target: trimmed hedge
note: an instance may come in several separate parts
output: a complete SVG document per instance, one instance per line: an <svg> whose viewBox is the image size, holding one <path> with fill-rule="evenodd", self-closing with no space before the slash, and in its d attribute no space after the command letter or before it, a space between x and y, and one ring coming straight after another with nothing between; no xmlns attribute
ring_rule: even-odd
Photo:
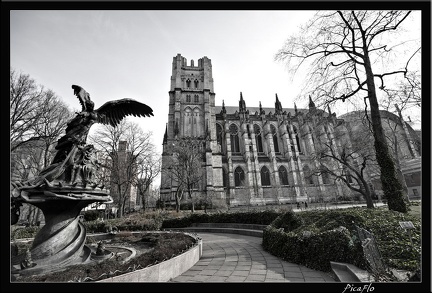
<svg viewBox="0 0 432 293"><path fill-rule="evenodd" d="M278 217L281 213L269 210L264 211L254 211L233 213L227 212L216 213L210 214L206 214L194 213L182 218L170 219L164 220L162 224L162 228L176 228L187 227L194 223L232 223L255 224L268 225Z"/></svg>
<svg viewBox="0 0 432 293"><path fill-rule="evenodd" d="M393 268L411 271L415 271L419 268L421 253L421 221L415 216L385 209L347 208L349 209L325 210L312 210L299 213L288 212L280 216L264 230L263 239L263 246L265 250L286 260L307 266L311 268L326 271L330 270L329 261L337 261L351 263L365 270L366 264L358 235L355 226L363 228L373 233L383 260L386 265ZM412 244L406 231L399 226L399 221L411 221L416 228L411 231ZM337 232L343 230L343 235Z"/></svg>
<svg viewBox="0 0 432 293"><path fill-rule="evenodd" d="M272 254L290 262L303 265L313 269L329 272L331 271L330 261L345 262L353 264L361 268L365 269L365 260L361 249L360 243L352 239L351 234L348 229L342 226L322 232L316 229L314 231L306 230L304 224L305 220L300 216L291 212L287 212L279 217L263 231L263 248Z"/></svg>

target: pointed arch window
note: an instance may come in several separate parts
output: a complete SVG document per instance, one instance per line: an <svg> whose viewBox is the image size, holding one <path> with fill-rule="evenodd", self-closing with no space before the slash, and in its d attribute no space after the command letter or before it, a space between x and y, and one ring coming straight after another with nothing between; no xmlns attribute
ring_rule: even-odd
<svg viewBox="0 0 432 293"><path fill-rule="evenodd" d="M193 129L192 122L192 109L188 107L186 107L184 111L183 130L184 131L183 135L187 137L190 136L192 136L192 127Z"/></svg>
<svg viewBox="0 0 432 293"><path fill-rule="evenodd" d="M330 184L330 181L329 174L325 172L321 173L321 174L323 182L323 184Z"/></svg>
<svg viewBox="0 0 432 293"><path fill-rule="evenodd" d="M257 150L258 153L262 153L263 151L263 145L262 141L261 128L256 124L254 124L253 129L254 127L255 139Z"/></svg>
<svg viewBox="0 0 432 293"><path fill-rule="evenodd" d="M270 174L269 169L265 166L264 165L261 169L261 185L264 186L270 186Z"/></svg>
<svg viewBox="0 0 432 293"><path fill-rule="evenodd" d="M291 137L290 125L287 125L287 131L289 139L290 146L291 150L294 154L295 151L295 148L293 142L292 135Z"/></svg>
<svg viewBox="0 0 432 293"><path fill-rule="evenodd" d="M235 186L244 186L245 184L245 174L243 170L239 165L235 170L234 174L235 180Z"/></svg>
<svg viewBox="0 0 432 293"><path fill-rule="evenodd" d="M191 102L191 96L190 95L186 95L186 102L189 103Z"/></svg>
<svg viewBox="0 0 432 293"><path fill-rule="evenodd" d="M194 95L194 102L197 103L199 102L199 96L198 95Z"/></svg>
<svg viewBox="0 0 432 293"><path fill-rule="evenodd" d="M193 136L198 137L196 136L200 136L204 134L204 125L202 119L201 112L199 108L195 107L192 114L193 116Z"/></svg>
<svg viewBox="0 0 432 293"><path fill-rule="evenodd" d="M288 179L288 175L287 170L284 166L280 166L278 170L280 182L280 185L289 185Z"/></svg>
<svg viewBox="0 0 432 293"><path fill-rule="evenodd" d="M312 185L314 184L313 177L313 176L310 169L308 165L305 165L303 168L304 177L306 185L307 184Z"/></svg>
<svg viewBox="0 0 432 293"><path fill-rule="evenodd" d="M229 180L228 179L228 174L224 168L222 168L222 175L223 183L223 187L226 187L224 188L228 187Z"/></svg>
<svg viewBox="0 0 432 293"><path fill-rule="evenodd" d="M221 147L221 151L224 152L225 150L223 142L223 130L221 125L217 123L216 124L216 128L217 144L219 144Z"/></svg>
<svg viewBox="0 0 432 293"><path fill-rule="evenodd" d="M344 170L347 172L345 172L346 174L346 178L349 184L352 184L353 182L352 176L349 170L348 169Z"/></svg>
<svg viewBox="0 0 432 293"><path fill-rule="evenodd" d="M274 151L277 153L279 153L279 147L277 133L276 127L272 124L271 125L271 130L273 139Z"/></svg>
<svg viewBox="0 0 432 293"><path fill-rule="evenodd" d="M240 153L239 138L238 132L238 128L235 124L231 124L229 128L230 130L231 148L231 152L234 153Z"/></svg>
<svg viewBox="0 0 432 293"><path fill-rule="evenodd" d="M198 85L199 83L197 79L195 79L194 84L195 84L195 88L198 88Z"/></svg>
<svg viewBox="0 0 432 293"><path fill-rule="evenodd" d="M302 152L300 145L300 141L298 132L296 127L294 126L293 125L293 129L295 136L295 138L297 146L299 153L303 153Z"/></svg>
<svg viewBox="0 0 432 293"><path fill-rule="evenodd" d="M191 82L189 78L187 81L186 79L186 87L189 88L190 88L190 87Z"/></svg>

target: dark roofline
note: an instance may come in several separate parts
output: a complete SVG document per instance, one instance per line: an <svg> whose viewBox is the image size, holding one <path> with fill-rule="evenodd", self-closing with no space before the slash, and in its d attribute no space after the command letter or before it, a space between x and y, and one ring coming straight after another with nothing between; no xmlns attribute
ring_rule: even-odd
<svg viewBox="0 0 432 293"><path fill-rule="evenodd" d="M225 106L226 112L228 114L233 114L237 111L238 112L240 107L236 106ZM258 107L246 107L250 114L254 114L256 112L260 113L260 108ZM272 107L262 107L266 114L271 113L269 112L275 113L276 109ZM295 113L295 109L293 108L283 108L282 111L286 111L287 113L291 113L293 116ZM219 114L222 110L222 106L215 106L215 114ZM308 113L309 109L303 109L297 108L298 112Z"/></svg>

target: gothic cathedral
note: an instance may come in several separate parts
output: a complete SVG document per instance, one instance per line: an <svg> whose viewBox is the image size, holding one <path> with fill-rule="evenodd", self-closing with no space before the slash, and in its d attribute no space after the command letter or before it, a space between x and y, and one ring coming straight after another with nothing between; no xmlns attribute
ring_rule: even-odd
<svg viewBox="0 0 432 293"><path fill-rule="evenodd" d="M309 96L309 109L288 108L284 108L276 93L274 108L264 108L260 104L255 107L247 107L241 92L237 106L216 106L214 92L211 60L206 57L199 59L196 67L193 61L188 65L186 59L179 54L173 58L171 84L169 94L169 113L163 143L161 186L161 200L173 203L178 182L169 174L169 165L175 146L185 139L197 141L201 147L196 150L202 152L201 170L204 175L200 183L194 185L194 196L210 196L213 203L218 202L230 206L280 204L302 202L332 201L344 196L353 196L353 191L340 181L332 179L327 173L317 175L312 173L319 167L315 153L320 144L335 142L340 143L335 133L348 133L350 124L339 118L329 108L327 112L317 108ZM420 147L413 144L415 133L408 124L402 122L400 128L403 135L399 145L401 158L415 159L420 157ZM394 114L388 113L397 124L399 120ZM378 177L370 175L371 186Z"/></svg>

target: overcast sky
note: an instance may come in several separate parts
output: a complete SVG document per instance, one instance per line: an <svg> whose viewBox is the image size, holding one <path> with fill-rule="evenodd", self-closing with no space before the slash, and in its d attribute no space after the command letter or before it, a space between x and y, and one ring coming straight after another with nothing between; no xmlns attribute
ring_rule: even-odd
<svg viewBox="0 0 432 293"><path fill-rule="evenodd" d="M159 11L139 10L135 11L117 10L108 11L87 10L18 10L10 13L10 64L13 69L30 75L38 83L52 90L74 110L80 110L80 105L71 88L72 84L80 85L89 93L97 108L107 101L123 98L135 99L153 108L155 116L150 118L131 118L141 125L144 131L152 131L155 144L160 150L168 117L168 105L173 56L180 54L189 61L194 60L196 66L198 59L207 56L212 63L216 105L221 105L223 99L226 106L237 106L241 91L247 106L257 107L260 100L263 107L274 107L276 92L284 108L292 108L296 97L300 93L301 77L292 81L284 64L274 61L274 56L290 35L298 32L298 27L314 15L314 11L261 11L227 10L213 11L187 10ZM299 108L306 108L309 102L305 100L295 102ZM344 109L333 109L340 115L345 113Z"/></svg>

